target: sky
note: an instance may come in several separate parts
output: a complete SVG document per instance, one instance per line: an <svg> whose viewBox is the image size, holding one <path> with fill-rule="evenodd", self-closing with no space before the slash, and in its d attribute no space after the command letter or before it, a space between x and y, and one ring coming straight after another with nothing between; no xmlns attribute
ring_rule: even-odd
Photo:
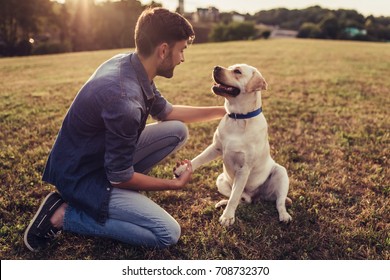
<svg viewBox="0 0 390 280"><path fill-rule="evenodd" d="M317 5L321 6L322 8L339 9L351 9L356 10L365 16L371 15L378 16L390 16L390 0L316 0L238 0L184 0L184 6L185 12L191 12L196 11L196 8L206 8L210 6L213 6L224 12L236 11L244 14L246 13L253 14L261 10L266 10L283 7L290 9L301 9ZM173 11L178 7L178 0L155 0L155 2L159 2L166 8ZM139 0L143 4L149 4L152 0Z"/></svg>

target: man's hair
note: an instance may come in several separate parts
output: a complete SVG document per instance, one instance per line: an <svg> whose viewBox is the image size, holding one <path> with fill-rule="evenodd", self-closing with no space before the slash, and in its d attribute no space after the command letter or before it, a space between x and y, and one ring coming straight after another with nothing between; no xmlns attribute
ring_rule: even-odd
<svg viewBox="0 0 390 280"><path fill-rule="evenodd" d="M149 8L144 10L138 19L135 30L135 42L138 54L147 57L151 55L156 47L162 43L168 43L170 46L178 41L187 40L193 41L195 34L192 25L184 17L177 13L174 13L162 8Z"/></svg>

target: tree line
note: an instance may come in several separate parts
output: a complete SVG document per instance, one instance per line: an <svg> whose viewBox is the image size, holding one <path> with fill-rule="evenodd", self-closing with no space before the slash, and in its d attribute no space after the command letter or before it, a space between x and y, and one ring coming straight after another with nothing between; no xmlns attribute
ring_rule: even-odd
<svg viewBox="0 0 390 280"><path fill-rule="evenodd" d="M54 53L91 50L134 47L134 30L137 18L146 7L136 0L107 1L95 4L93 0L69 0L64 4L48 0L0 0L0 56L7 56ZM307 38L342 39L352 39L378 41L390 41L390 17L378 17L370 16L366 17L353 10L334 10L324 9L318 6L314 6L303 10L289 10L283 8L257 12L253 15L245 14L245 23L235 23L232 19L234 13L220 13L220 22L210 24L210 28L202 29L195 26L195 32L199 29L198 42L254 39L269 36L270 30L254 28L259 24L278 26L285 29L299 30L298 37ZM355 28L366 32L351 37L344 31L348 28ZM151 6L162 6L152 1Z"/></svg>
<svg viewBox="0 0 390 280"><path fill-rule="evenodd" d="M375 17L371 15L366 17L354 10L341 9L337 10L325 9L318 6L315 6L300 10L290 10L283 8L275 9L267 11L261 11L252 16L248 15L248 19L260 23L271 25L277 25L281 28L295 30L299 31L298 37L305 38L338 39L347 39L373 41L390 41L390 17ZM349 32L347 32L352 29L363 31L354 35Z"/></svg>
<svg viewBox="0 0 390 280"><path fill-rule="evenodd" d="M67 0L64 4L48 0L0 0L0 56L7 56L52 53L118 48L134 47L133 31L138 17L145 8L139 1L133 0L109 1L95 4L93 0L73 1ZM161 6L153 1L151 6Z"/></svg>

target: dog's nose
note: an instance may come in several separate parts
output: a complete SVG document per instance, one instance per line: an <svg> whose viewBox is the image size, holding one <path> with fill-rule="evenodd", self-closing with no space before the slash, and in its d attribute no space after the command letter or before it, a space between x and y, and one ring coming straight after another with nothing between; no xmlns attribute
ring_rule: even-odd
<svg viewBox="0 0 390 280"><path fill-rule="evenodd" d="M217 73L221 71L223 69L219 66L215 66L214 69L214 73Z"/></svg>

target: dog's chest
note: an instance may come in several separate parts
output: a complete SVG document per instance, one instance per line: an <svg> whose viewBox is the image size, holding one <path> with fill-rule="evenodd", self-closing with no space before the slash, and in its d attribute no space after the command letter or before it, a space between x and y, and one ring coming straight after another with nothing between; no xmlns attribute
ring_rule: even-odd
<svg viewBox="0 0 390 280"><path fill-rule="evenodd" d="M222 120L218 128L219 136L221 143L222 149L224 154L232 152L242 152L247 154L256 156L262 149L268 140L267 133L267 126L266 122L264 118L259 119L255 120L242 120L226 119Z"/></svg>

